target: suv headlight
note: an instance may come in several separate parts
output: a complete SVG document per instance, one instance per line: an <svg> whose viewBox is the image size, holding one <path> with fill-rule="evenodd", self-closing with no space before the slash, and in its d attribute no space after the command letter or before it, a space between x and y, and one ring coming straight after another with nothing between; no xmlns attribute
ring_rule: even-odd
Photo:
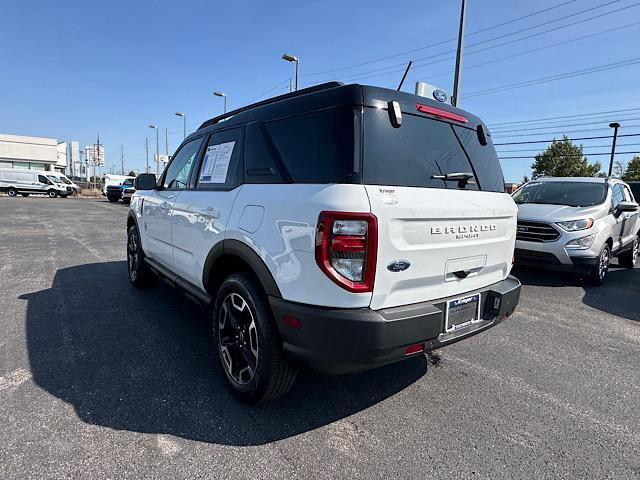
<svg viewBox="0 0 640 480"><path fill-rule="evenodd" d="M590 217L585 219L575 220L570 221L558 222L555 223L559 226L564 230L570 232L582 230L587 229L592 227L594 222Z"/></svg>
<svg viewBox="0 0 640 480"><path fill-rule="evenodd" d="M566 244L565 249L586 249L590 248L596 235L597 234L593 234L587 236L572 240Z"/></svg>

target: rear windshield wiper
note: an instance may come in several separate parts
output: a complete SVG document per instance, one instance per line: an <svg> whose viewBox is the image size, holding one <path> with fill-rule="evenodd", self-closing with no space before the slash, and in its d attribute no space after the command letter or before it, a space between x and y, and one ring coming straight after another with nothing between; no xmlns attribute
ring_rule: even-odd
<svg viewBox="0 0 640 480"><path fill-rule="evenodd" d="M458 181L458 187L464 189L467 184L472 184L476 183L472 180L475 176L471 173L465 172L457 172L453 173L448 173L441 175L434 175L430 178L434 179L438 179L446 181Z"/></svg>

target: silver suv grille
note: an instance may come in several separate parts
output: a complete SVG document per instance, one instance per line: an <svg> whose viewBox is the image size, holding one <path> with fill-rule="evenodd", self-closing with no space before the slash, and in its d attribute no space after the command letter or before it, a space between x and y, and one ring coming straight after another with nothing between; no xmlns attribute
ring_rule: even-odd
<svg viewBox="0 0 640 480"><path fill-rule="evenodd" d="M557 240L561 233L548 223L525 221L517 221L517 229L516 238L517 240L542 243L543 242L551 242Z"/></svg>

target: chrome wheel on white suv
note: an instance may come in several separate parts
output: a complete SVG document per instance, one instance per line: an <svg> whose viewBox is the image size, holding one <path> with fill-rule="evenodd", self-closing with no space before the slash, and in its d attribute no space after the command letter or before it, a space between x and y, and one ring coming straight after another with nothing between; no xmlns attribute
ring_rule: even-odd
<svg viewBox="0 0 640 480"><path fill-rule="evenodd" d="M597 258L596 264L588 278L589 283L593 285L598 286L603 285L607 274L609 269L610 257L610 247L606 243L600 254Z"/></svg>

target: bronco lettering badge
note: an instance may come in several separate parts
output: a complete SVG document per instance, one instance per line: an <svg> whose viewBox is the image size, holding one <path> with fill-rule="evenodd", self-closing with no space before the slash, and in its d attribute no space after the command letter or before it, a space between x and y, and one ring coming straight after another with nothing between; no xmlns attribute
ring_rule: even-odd
<svg viewBox="0 0 640 480"><path fill-rule="evenodd" d="M474 238L478 238L481 233L493 231L497 230L497 224L480 224L478 225L462 225L440 226L431 226L431 234L436 235L445 234L454 235L456 239Z"/></svg>

